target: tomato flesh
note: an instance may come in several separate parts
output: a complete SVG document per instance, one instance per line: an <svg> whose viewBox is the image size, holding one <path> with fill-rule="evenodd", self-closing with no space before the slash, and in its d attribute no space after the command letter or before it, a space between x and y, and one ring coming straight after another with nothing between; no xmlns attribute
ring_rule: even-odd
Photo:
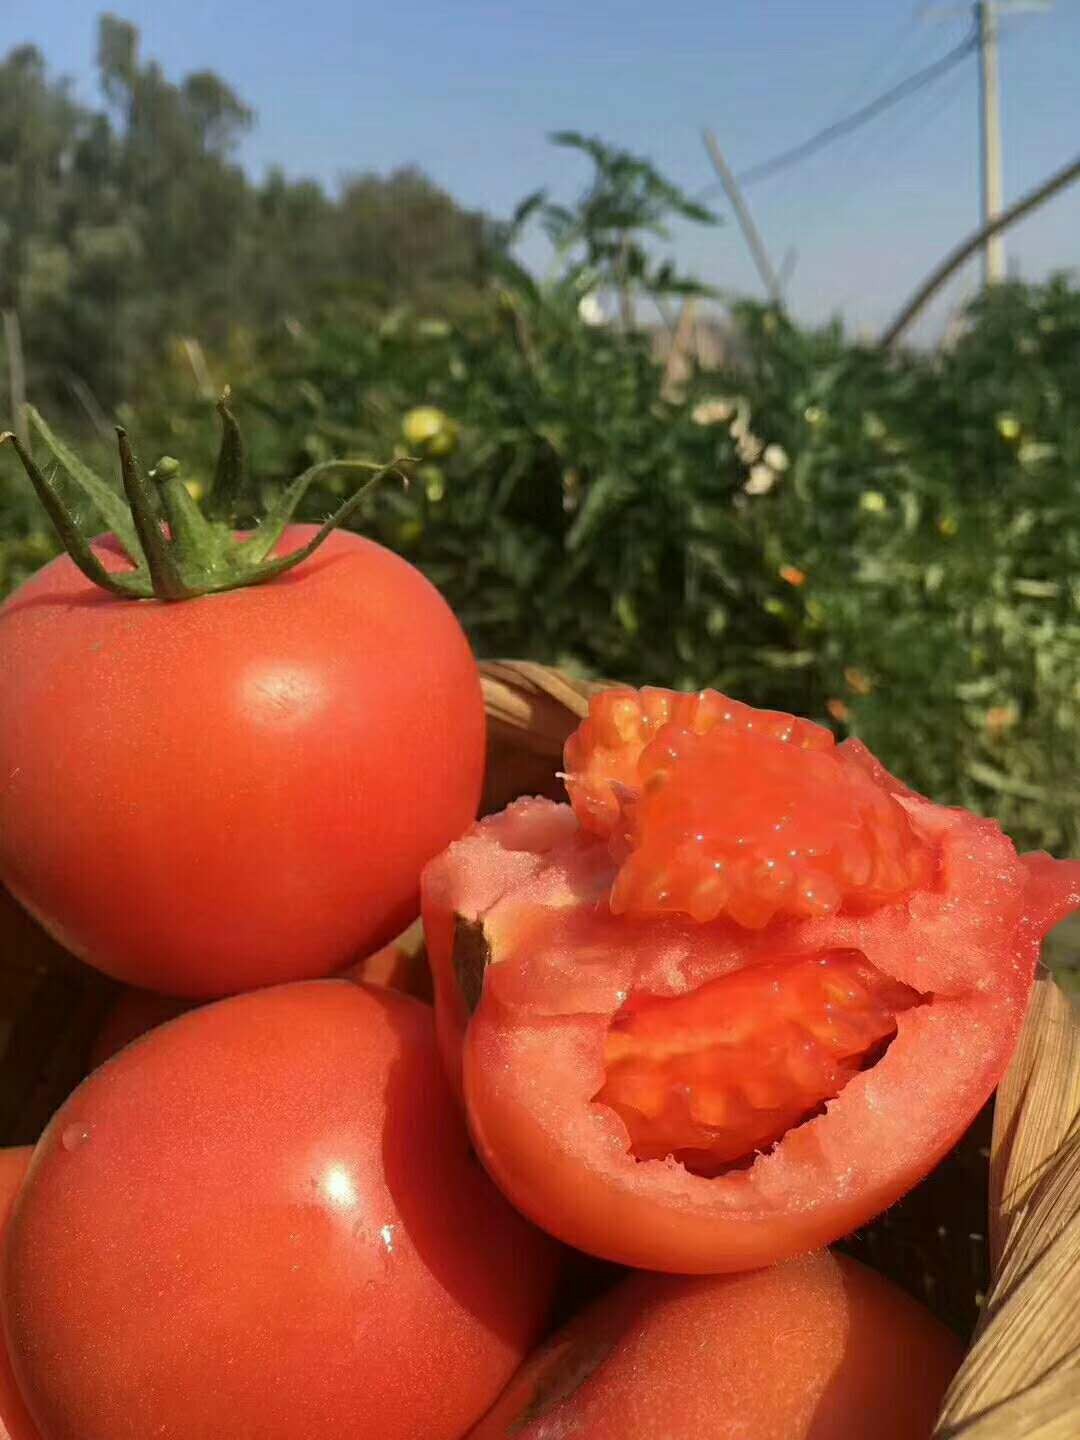
<svg viewBox="0 0 1080 1440"><path fill-rule="evenodd" d="M1080 903L1080 863L1019 856L995 823L915 796L856 744L838 748L780 716L742 717L734 730L701 735L704 746L757 743L784 752L777 771L795 778L790 791L755 767L705 766L725 782L696 813L708 842L727 843L733 813L766 834L782 805L806 831L839 838L825 861L844 860L844 841L862 844L870 865L832 908L774 907L767 921L724 908L710 919L695 919L690 906L646 904L620 910L614 899L634 835L632 811L649 792L639 781L646 753L684 701L653 692L619 711L652 737L619 753L595 747L596 713L566 749L596 805L574 809L527 799L480 823L424 873L424 910L443 1056L459 1083L479 1152L494 1177L524 1213L577 1247L624 1264L700 1274L758 1266L831 1242L885 1209L934 1167L980 1110L1008 1063L1028 999L1043 934ZM697 805L674 760L668 789ZM839 801L815 772L823 761L832 766ZM679 883L677 846L663 854ZM701 779L692 745L689 774Z"/></svg>
<svg viewBox="0 0 1080 1440"><path fill-rule="evenodd" d="M565 749L566 788L581 825L596 834L610 835L620 819L620 789L635 793L639 786L641 756L647 747L666 727L700 736L717 730L741 734L757 734L783 741L803 750L830 750L836 742L830 731L802 718L754 708L713 691L684 694L647 686L639 691L618 687L600 692L591 699L588 716L567 741Z"/></svg>
<svg viewBox="0 0 1080 1440"><path fill-rule="evenodd" d="M836 1095L897 1034L896 1014L919 1002L916 992L873 969L858 953L835 952L785 961L766 962L712 981L684 995L668 997L633 996L611 1022L605 1046L605 1082L595 1099L614 1108L626 1126L632 1152L638 1160L673 1157L696 1175L715 1174L768 1148Z"/></svg>
<svg viewBox="0 0 1080 1440"><path fill-rule="evenodd" d="M588 779L578 787L571 772L569 790L579 817L593 823L605 782L619 810L610 833L612 853L623 862L610 894L612 911L643 916L682 912L703 923L726 913L743 926L761 928L780 915L808 917L896 902L930 879L934 859L928 846L915 836L905 811L888 790L834 747L830 733L767 711L759 726L750 707L737 709L714 691L695 697L673 697L666 722L653 725L642 748L626 745L619 753L618 779L604 778L611 769L603 718L631 704L625 697L597 697L593 733L571 742L569 759ZM599 813L610 817L612 807L601 800Z"/></svg>

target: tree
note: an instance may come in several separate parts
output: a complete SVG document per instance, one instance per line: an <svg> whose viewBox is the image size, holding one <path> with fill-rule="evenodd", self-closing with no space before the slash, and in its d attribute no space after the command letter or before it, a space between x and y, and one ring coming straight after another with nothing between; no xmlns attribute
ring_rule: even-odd
<svg viewBox="0 0 1080 1440"><path fill-rule="evenodd" d="M369 172L346 181L339 197L329 196L318 183L272 170L262 184L253 184L236 161L239 142L254 123L254 113L221 77L205 69L172 81L155 61L142 58L137 28L109 13L99 21L97 59L103 108L76 103L67 81L49 76L43 55L31 45L13 50L0 66L0 306L18 311L29 365L30 394L42 404L70 401L74 390L91 409L134 397L140 383L176 337L193 336L212 349L226 346L238 327L273 328L291 317L312 317L325 302L350 291L380 305L415 298L436 307L447 292L478 286L485 267L491 228L483 216L464 210L415 168L402 169L385 178Z"/></svg>

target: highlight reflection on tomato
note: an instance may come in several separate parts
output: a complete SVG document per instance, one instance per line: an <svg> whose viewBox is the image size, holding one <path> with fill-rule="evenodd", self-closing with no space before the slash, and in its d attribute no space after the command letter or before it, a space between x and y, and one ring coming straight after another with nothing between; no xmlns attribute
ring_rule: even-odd
<svg viewBox="0 0 1080 1440"><path fill-rule="evenodd" d="M387 990L331 979L265 990L201 1008L145 1036L91 1075L61 1108L43 1137L12 1218L2 1295L13 1360L37 1423L48 1440L314 1440L354 1440L359 1422L382 1440L456 1440L487 1406L537 1338L552 1300L557 1248L510 1209L476 1162L438 1062L430 1007Z"/></svg>

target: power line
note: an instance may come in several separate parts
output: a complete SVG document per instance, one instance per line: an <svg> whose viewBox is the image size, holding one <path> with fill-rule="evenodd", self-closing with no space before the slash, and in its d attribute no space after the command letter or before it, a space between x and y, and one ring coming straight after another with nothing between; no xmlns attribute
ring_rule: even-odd
<svg viewBox="0 0 1080 1440"><path fill-rule="evenodd" d="M846 88L843 98L829 117L845 115L854 108L867 102L877 92L895 83L908 71L929 62L929 56L921 52L939 49L940 39L921 24L919 9L916 5L898 29L894 30L869 58L859 66L860 73L858 81Z"/></svg>
<svg viewBox="0 0 1080 1440"><path fill-rule="evenodd" d="M953 86L901 123L887 126L885 134L878 136L869 144L857 149L849 161L845 163L843 175L834 177L842 186L842 193L837 193L835 186L828 185L816 195L809 212L801 211L798 218L798 232L805 238L819 228L824 217L836 222L854 200L875 184L890 178L898 157L906 156L912 151L914 143L922 134L965 96L965 87L954 82Z"/></svg>
<svg viewBox="0 0 1080 1440"><path fill-rule="evenodd" d="M807 158L829 144L863 125L907 96L926 86L958 64L972 52L979 41L973 30L966 38L936 62L911 75L853 113L831 124L799 144L749 168L737 176L738 183L744 186L758 182ZM720 187L715 183L705 188L702 194L714 194Z"/></svg>

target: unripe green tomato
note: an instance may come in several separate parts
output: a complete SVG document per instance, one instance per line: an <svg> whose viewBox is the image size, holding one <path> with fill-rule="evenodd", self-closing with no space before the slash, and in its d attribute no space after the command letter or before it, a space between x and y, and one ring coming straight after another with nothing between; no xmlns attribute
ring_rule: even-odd
<svg viewBox="0 0 1080 1440"><path fill-rule="evenodd" d="M441 457L451 454L458 444L459 428L456 422L439 409L431 406L418 406L407 412L402 423L402 433L410 446L423 450L427 456Z"/></svg>

